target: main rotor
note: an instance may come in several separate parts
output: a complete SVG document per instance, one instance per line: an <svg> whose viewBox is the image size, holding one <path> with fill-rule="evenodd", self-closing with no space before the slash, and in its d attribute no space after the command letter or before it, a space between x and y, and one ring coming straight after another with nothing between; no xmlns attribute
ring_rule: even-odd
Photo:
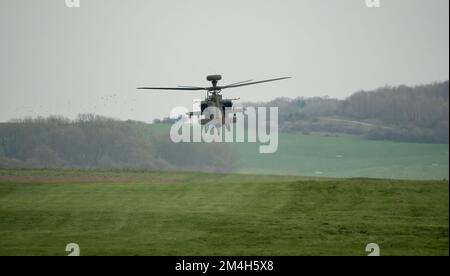
<svg viewBox="0 0 450 276"><path fill-rule="evenodd" d="M218 86L218 81L222 80L222 76L217 74L218 75L207 75L206 80L211 82L212 86L208 87L190 86L166 87L140 87L136 89L155 90L164 90L187 91L202 91L200 90L206 91L209 93L216 94L220 93L223 89L234 88L244 86L252 85L262 83L282 80L286 79L290 79L290 77L285 77L279 78L260 81L252 82L252 80L249 80L238 82L223 86Z"/></svg>

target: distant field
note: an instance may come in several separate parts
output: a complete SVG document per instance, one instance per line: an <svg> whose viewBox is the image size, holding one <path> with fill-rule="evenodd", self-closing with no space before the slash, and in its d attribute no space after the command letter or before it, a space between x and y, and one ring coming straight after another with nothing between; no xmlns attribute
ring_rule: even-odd
<svg viewBox="0 0 450 276"><path fill-rule="evenodd" d="M424 180L429 179L449 179L449 144L421 144L366 140L361 138L349 136L329 137L316 135L286 134L282 133L279 137L279 147L277 153L264 155L259 154L257 144L241 143L232 144L240 159L238 173L294 175L336 177L359 177Z"/></svg>
<svg viewBox="0 0 450 276"><path fill-rule="evenodd" d="M432 179L436 180L449 179L449 144L424 144L369 140L354 136L327 136L315 134L305 135L298 133L280 133L278 151L273 154L259 155L259 143L236 143L230 144L232 149L236 152L239 160L236 173L308 176L335 177L341 178L360 177L418 180L425 180ZM159 133L168 135L170 125L150 125L149 134Z"/></svg>
<svg viewBox="0 0 450 276"><path fill-rule="evenodd" d="M449 183L444 181L409 181L354 179L334 179L306 177L237 175L110 171L44 170L0 170L0 255L63 255L66 244L76 242L81 246L81 255L366 255L365 246L369 243L379 243L382 255L449 255Z"/></svg>

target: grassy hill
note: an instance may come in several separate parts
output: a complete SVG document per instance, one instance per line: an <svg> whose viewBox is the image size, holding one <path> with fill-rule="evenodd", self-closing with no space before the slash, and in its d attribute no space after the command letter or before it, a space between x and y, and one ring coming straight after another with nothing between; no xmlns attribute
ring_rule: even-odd
<svg viewBox="0 0 450 276"><path fill-rule="evenodd" d="M0 125L0 168L52 168L129 169L216 172L226 172L307 176L345 177L362 177L423 180L430 179L440 180L449 178L449 144L440 144L408 143L365 139L361 136L339 135L288 133L279 133L278 151L273 154L259 154L259 143L188 143L174 144L169 138L171 124L148 124L136 122L124 122L96 116L92 116L84 120L72 121L61 118L46 118Z"/></svg>
<svg viewBox="0 0 450 276"><path fill-rule="evenodd" d="M376 141L363 139L355 136L329 136L280 133L278 150L275 154L263 155L259 154L258 144L241 143L233 144L233 147L239 155L239 167L238 172L245 173L260 173L269 174L315 176L338 177L362 177L424 180L429 179L449 179L449 144L427 144L405 143L389 141Z"/></svg>
<svg viewBox="0 0 450 276"><path fill-rule="evenodd" d="M65 255L65 245L72 242L80 244L81 255L366 255L365 246L369 243L379 243L382 255L449 255L449 249L449 184L443 181L406 181L359 179L338 179L305 177L183 173L170 173L126 171L36 170L0 170L0 255Z"/></svg>
<svg viewBox="0 0 450 276"><path fill-rule="evenodd" d="M449 179L449 144L441 144L409 143L402 142L369 140L359 136L345 135L336 135L289 133L279 133L278 151L273 154L259 154L259 143L236 143L230 144L231 148L237 155L236 173L308 176L335 177L341 178L358 177L422 180L433 179L438 180ZM156 124L145 127L148 135L169 133L170 125Z"/></svg>
<svg viewBox="0 0 450 276"><path fill-rule="evenodd" d="M385 140L422 143L449 143L449 81L443 81L424 85L412 86L386 86L370 91L359 91L344 99L335 99L327 97L317 97L309 98L299 97L294 99L284 98L278 98L266 103L243 103L248 106L279 106L279 124L282 132L326 132L330 133L359 135L374 140Z"/></svg>

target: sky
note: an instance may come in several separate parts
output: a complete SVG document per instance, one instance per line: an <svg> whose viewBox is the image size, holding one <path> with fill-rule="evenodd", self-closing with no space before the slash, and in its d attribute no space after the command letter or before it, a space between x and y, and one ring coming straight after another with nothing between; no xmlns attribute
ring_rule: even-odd
<svg viewBox="0 0 450 276"><path fill-rule="evenodd" d="M205 98L204 92L185 92L145 91L135 90L140 86L175 86L182 85L207 86L206 74L222 74L221 85L250 79L257 80L287 76L294 77L289 80L227 90L223 91L224 97L235 98L240 97L242 101L268 101L277 97L298 97L327 96L343 99L360 90L368 90L387 85L414 85L449 80L449 0L380 0L380 8L368 8L365 0L178 0L80 0L80 8L68 8L65 0L0 0L0 123L15 118L58 115L74 118L81 113L94 113L119 119L150 122L155 118L167 117L174 106L182 106L192 109L192 100Z"/></svg>

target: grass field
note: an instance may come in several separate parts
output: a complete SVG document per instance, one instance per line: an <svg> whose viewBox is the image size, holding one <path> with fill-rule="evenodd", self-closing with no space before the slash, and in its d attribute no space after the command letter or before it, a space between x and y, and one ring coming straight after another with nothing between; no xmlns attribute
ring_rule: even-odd
<svg viewBox="0 0 450 276"><path fill-rule="evenodd" d="M259 154L258 144L240 143L232 144L239 156L240 164L238 173L265 174L338 177L362 177L379 178L424 180L433 179L440 180L449 178L449 144L422 144L367 140L353 136L328 137L317 135L287 134L280 133L279 149L275 154L263 155Z"/></svg>
<svg viewBox="0 0 450 276"><path fill-rule="evenodd" d="M347 178L354 177L386 178L393 179L424 180L432 179L436 180L449 179L449 144L423 144L368 140L360 137L347 135L333 136L327 136L315 134L305 135L298 133L280 133L278 151L273 154L259 154L259 143L231 143L231 149L235 151L238 159L237 173L281 175L313 176ZM150 126L147 130L150 136L156 133L168 135L171 125L158 124Z"/></svg>
<svg viewBox="0 0 450 276"><path fill-rule="evenodd" d="M65 245L72 242L80 244L81 255L366 255L365 246L369 243L378 243L381 249L381 255L449 255L449 183L444 181L415 181L267 176L113 171L41 170L0 170L0 255L65 255Z"/></svg>

